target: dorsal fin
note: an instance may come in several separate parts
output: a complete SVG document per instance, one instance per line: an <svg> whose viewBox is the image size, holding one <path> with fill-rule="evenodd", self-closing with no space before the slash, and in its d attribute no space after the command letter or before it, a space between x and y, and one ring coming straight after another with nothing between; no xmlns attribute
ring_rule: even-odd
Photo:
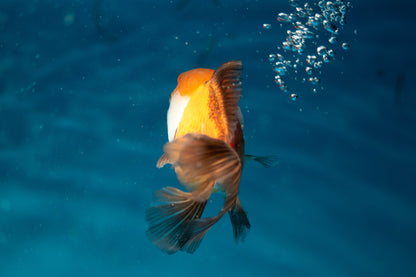
<svg viewBox="0 0 416 277"><path fill-rule="evenodd" d="M226 124L227 128L224 133L224 142L230 143L235 130L238 119L239 108L238 105L241 94L241 84L240 77L242 70L242 61L231 61L223 64L215 71L209 83L211 110L210 117L214 119L219 129L223 129L224 123Z"/></svg>

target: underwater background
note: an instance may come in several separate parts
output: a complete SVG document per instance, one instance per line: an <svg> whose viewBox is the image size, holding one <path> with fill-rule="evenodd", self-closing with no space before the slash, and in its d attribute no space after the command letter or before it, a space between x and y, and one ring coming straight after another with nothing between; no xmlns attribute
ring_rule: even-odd
<svg viewBox="0 0 416 277"><path fill-rule="evenodd" d="M412 1L351 1L346 23L340 30L335 59L322 66L316 93L300 71L291 70L285 76L289 92L283 92L276 83L269 55L281 53L292 60L304 59L307 55L281 49L292 23L276 21L279 12L296 12L289 1L174 0L170 1L96 0L0 0L0 276L337 276L416 276L416 123L415 54L416 4ZM239 194L250 220L251 229L243 244L235 245L228 216L224 216L207 234L198 250L192 255L181 252L171 255L164 254L147 239L144 212L151 202L153 192L165 186L177 186L178 182L170 165L158 170L155 166L167 141L166 115L170 97L180 73L197 67L216 68L224 62L236 59L243 61L243 90L240 105L244 118L246 153L256 155L276 155L278 162L273 168L265 168L256 163L245 163ZM314 51L328 32L322 28L307 46L307 51ZM351 46L346 51L340 47L343 41ZM315 9L317 1L308 0L309 4Z"/></svg>

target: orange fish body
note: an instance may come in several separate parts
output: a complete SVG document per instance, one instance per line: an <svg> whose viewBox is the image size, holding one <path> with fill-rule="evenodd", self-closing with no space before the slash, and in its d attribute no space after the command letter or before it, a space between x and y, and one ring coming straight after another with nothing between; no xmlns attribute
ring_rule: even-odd
<svg viewBox="0 0 416 277"><path fill-rule="evenodd" d="M158 162L157 166L161 167L167 163L171 163L181 184L187 188L188 193L173 187L167 187L155 192L155 196L152 206L146 210L146 219L149 225L147 232L149 239L162 250L170 254L180 250L192 253L197 249L206 233L225 213L229 213L233 229L234 237L236 241L242 240L250 226L249 222L237 196L243 164L244 150L244 141L241 123L242 117L238 104L241 94L241 86L240 77L242 69L241 61L231 61L220 66L216 71L209 69L195 69L182 73L178 78L178 85L171 95L167 119L169 143L164 146L164 154ZM216 217L200 218L210 196L214 191L214 186L225 193L225 201L223 207Z"/></svg>
<svg viewBox="0 0 416 277"><path fill-rule="evenodd" d="M178 78L178 85L171 95L171 106L168 112L168 133L174 136L169 138L170 142L174 139L190 133L194 133L206 135L212 138L221 139L232 147L240 154L241 159L244 154L244 142L240 120L242 120L241 113L238 108L238 119L233 135L227 124L226 112L215 101L211 101L212 97L211 93L215 89L219 90L219 88L210 88L209 82L215 71L211 69L202 69L198 68L182 73ZM179 104L183 109L182 113L178 115L178 110L175 106ZM180 121L176 124L176 117L180 117ZM186 106L182 106L180 102L186 102ZM215 91L214 94L221 94L221 91Z"/></svg>

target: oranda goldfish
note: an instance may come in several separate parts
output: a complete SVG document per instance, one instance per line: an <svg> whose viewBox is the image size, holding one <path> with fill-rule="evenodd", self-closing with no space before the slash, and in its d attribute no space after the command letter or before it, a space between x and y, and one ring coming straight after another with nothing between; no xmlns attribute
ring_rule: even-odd
<svg viewBox="0 0 416 277"><path fill-rule="evenodd" d="M173 187L166 187L155 192L152 205L146 210L146 217L149 227L146 233L150 240L164 252L171 254L179 250L192 253L198 248L205 234L228 211L232 225L235 242L241 241L250 228L250 223L238 197L239 188L244 158L243 118L239 106L239 100L242 92L240 77L242 70L242 61L231 61L221 65L217 70L197 68L180 74L177 86L171 95L170 104L167 115L168 135L169 142L163 146L164 153L157 163L157 167L162 167L168 163L172 164L179 181L188 190L185 192ZM213 192L222 192L226 197L222 208L215 217L201 218L208 200ZM268 157L262 158L249 156L267 166L271 161Z"/></svg>

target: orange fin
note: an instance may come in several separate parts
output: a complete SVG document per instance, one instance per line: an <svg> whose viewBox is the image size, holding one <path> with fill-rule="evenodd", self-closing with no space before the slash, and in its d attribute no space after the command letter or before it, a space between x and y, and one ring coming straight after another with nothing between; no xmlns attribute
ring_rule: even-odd
<svg viewBox="0 0 416 277"><path fill-rule="evenodd" d="M201 217L207 201L197 201L193 200L192 194L180 190L173 187L166 187L161 190L156 191L154 195L153 205L147 209L145 214L149 227L146 233L149 239L160 249L168 254L172 254L180 250L193 249L195 251L203 237L203 234L200 239L195 239L195 235L191 232L189 228L192 224L193 220ZM194 244L199 241L198 245Z"/></svg>
<svg viewBox="0 0 416 277"><path fill-rule="evenodd" d="M227 130L223 138L227 144L230 142L235 130L241 113L239 110L238 104L241 96L241 83L240 76L242 72L242 61L231 61L221 65L214 73L209 83L210 93L210 100L211 110L210 117L215 120L219 130L223 130L223 124L227 123ZM225 114L225 118L221 117Z"/></svg>
<svg viewBox="0 0 416 277"><path fill-rule="evenodd" d="M156 166L157 168L161 168L165 166L165 165L170 163L170 162L166 154L167 153L164 153L157 162Z"/></svg>
<svg viewBox="0 0 416 277"><path fill-rule="evenodd" d="M249 229L251 228L247 215L241 205L239 198L237 197L235 202L231 209L229 210L229 214L233 229L233 236L236 243L242 242L245 238Z"/></svg>
<svg viewBox="0 0 416 277"><path fill-rule="evenodd" d="M226 191L228 195L237 194L242 168L242 164L238 155L233 149L222 140L216 139L200 134L188 134L169 143L165 144L164 150L176 171L178 178L182 184L188 187L194 187L200 184L219 182Z"/></svg>

